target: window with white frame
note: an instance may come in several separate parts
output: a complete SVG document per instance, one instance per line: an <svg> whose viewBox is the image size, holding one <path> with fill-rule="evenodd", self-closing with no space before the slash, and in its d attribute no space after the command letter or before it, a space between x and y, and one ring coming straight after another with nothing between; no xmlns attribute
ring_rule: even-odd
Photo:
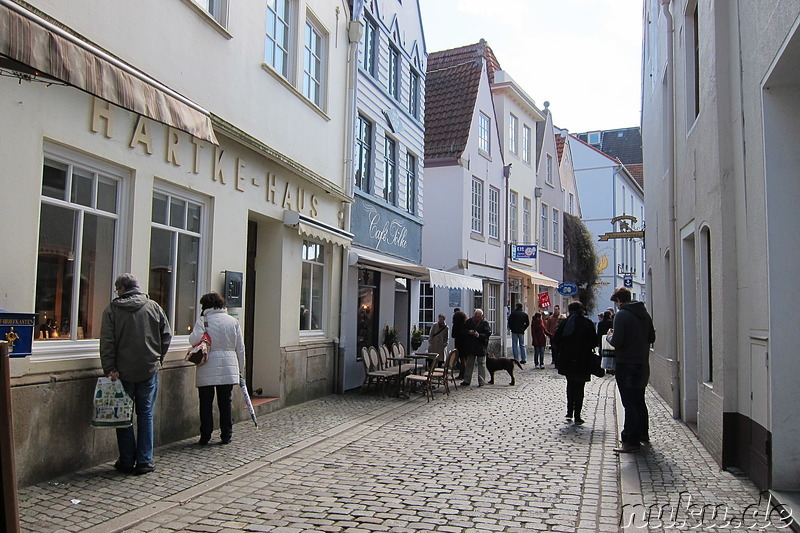
<svg viewBox="0 0 800 533"><path fill-rule="evenodd" d="M228 0L195 0L217 23L224 27L227 27L228 9Z"/></svg>
<svg viewBox="0 0 800 533"><path fill-rule="evenodd" d="M527 163L531 163L531 141L532 137L531 133L531 128L526 125L523 125L522 134L522 156L523 162Z"/></svg>
<svg viewBox="0 0 800 533"><path fill-rule="evenodd" d="M479 136L479 149L487 153L491 153L490 135L491 127L490 118L482 112L479 115L479 126L478 130Z"/></svg>
<svg viewBox="0 0 800 533"><path fill-rule="evenodd" d="M601 141L601 132L597 131L593 131L595 132L589 132L587 138L587 143L591 145L600 145Z"/></svg>
<svg viewBox="0 0 800 533"><path fill-rule="evenodd" d="M560 213L557 209L553 208L552 213L553 234L552 251L557 252L559 251L559 244L560 240L559 235L559 217Z"/></svg>
<svg viewBox="0 0 800 533"><path fill-rule="evenodd" d="M201 293L201 272L200 268L204 218L206 209L203 200L195 196L160 185L153 190L152 206L148 294L163 308L176 335L186 335L190 333L198 314L197 306Z"/></svg>
<svg viewBox="0 0 800 533"><path fill-rule="evenodd" d="M472 232L483 233L483 182L477 178L473 177L472 182L471 207L471 228Z"/></svg>
<svg viewBox="0 0 800 533"><path fill-rule="evenodd" d="M323 330L324 304L325 256L325 245L304 239L302 247L302 272L300 302L300 331Z"/></svg>
<svg viewBox="0 0 800 533"><path fill-rule="evenodd" d="M34 309L38 316L38 327L33 334L36 340L63 339L99 339L103 312L113 294L115 276L118 272L116 258L125 250L120 234L123 179L124 174L120 170L76 154L58 151L58 156L46 149L43 165L40 216L38 238L37 273Z"/></svg>
<svg viewBox="0 0 800 533"><path fill-rule="evenodd" d="M285 78L288 78L289 70L290 9L291 7L290 0L267 0L266 27L265 62Z"/></svg>
<svg viewBox="0 0 800 533"><path fill-rule="evenodd" d="M411 214L415 214L416 210L417 194L416 196L417 186L417 158L410 153L406 153L406 210Z"/></svg>
<svg viewBox="0 0 800 533"><path fill-rule="evenodd" d="M355 168L355 186L359 189L369 193L371 185L372 135L372 123L360 114L357 119L356 130L354 170Z"/></svg>
<svg viewBox="0 0 800 533"><path fill-rule="evenodd" d="M488 236L491 238L498 239L500 238L499 231L500 192L498 188L491 186L489 187L488 208Z"/></svg>
<svg viewBox="0 0 800 533"><path fill-rule="evenodd" d="M396 205L397 196L396 187L396 166L397 162L396 155L397 149L396 142L389 137L385 137L384 166L384 197L391 205Z"/></svg>
<svg viewBox="0 0 800 533"><path fill-rule="evenodd" d="M546 182L551 185L553 184L553 158L551 154L547 154L546 161Z"/></svg>
<svg viewBox="0 0 800 533"><path fill-rule="evenodd" d="M508 133L509 137L509 149L511 153L518 154L518 119L514 114L509 114L509 129Z"/></svg>
<svg viewBox="0 0 800 533"><path fill-rule="evenodd" d="M574 215L574 195L573 193L569 193L568 206L568 211L570 215Z"/></svg>
<svg viewBox="0 0 800 533"><path fill-rule="evenodd" d="M409 85L409 91L408 112L415 118L419 118L419 100L420 80L420 76L413 68L410 72Z"/></svg>
<svg viewBox="0 0 800 533"><path fill-rule="evenodd" d="M426 281L421 281L419 290L420 290L418 326L426 335L429 334L431 328L434 322L434 289L430 282Z"/></svg>
<svg viewBox="0 0 800 533"><path fill-rule="evenodd" d="M484 310L484 302L483 291L474 291L473 296L473 308L475 309L479 308ZM467 312L469 317L470 312Z"/></svg>
<svg viewBox="0 0 800 533"><path fill-rule="evenodd" d="M523 235L522 239L524 244L531 244L531 222L532 206L532 202L530 198L524 197L523 200L523 210L522 229Z"/></svg>
<svg viewBox="0 0 800 533"><path fill-rule="evenodd" d="M304 68L303 79L303 94L312 102L319 107L322 107L322 100L325 46L326 38L324 34L313 20L307 20L305 30Z"/></svg>
<svg viewBox="0 0 800 533"><path fill-rule="evenodd" d="M490 326L492 334L497 335L499 333L497 317L499 316L500 290L500 284L490 283L487 286L486 303L485 301L486 308L484 309L485 317Z"/></svg>
<svg viewBox="0 0 800 533"><path fill-rule="evenodd" d="M517 225L518 227L518 193L514 191L511 191L509 201L509 216L510 238L511 242L517 242L518 232Z"/></svg>
<svg viewBox="0 0 800 533"><path fill-rule="evenodd" d="M378 44L378 34L377 23L365 14L364 19L364 31L362 57L361 67L365 70L372 76L376 77L376 60Z"/></svg>
<svg viewBox="0 0 800 533"><path fill-rule="evenodd" d="M398 100L400 96L400 53L394 46L390 46L388 50L388 91L390 96L396 100Z"/></svg>
<svg viewBox="0 0 800 533"><path fill-rule="evenodd" d="M548 235L549 231L548 220L548 205L543 203L541 209L541 234L539 246L542 249L548 249Z"/></svg>

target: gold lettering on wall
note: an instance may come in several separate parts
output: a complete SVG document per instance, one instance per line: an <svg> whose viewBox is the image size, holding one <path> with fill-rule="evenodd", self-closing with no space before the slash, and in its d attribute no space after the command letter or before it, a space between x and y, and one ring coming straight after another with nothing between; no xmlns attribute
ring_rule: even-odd
<svg viewBox="0 0 800 533"><path fill-rule="evenodd" d="M112 104L109 103L98 98L94 98L92 117L91 131L94 133L100 132L101 124L105 126L103 134L106 138L111 139L112 137L113 125L113 113ZM101 118L104 121L101 123Z"/></svg>
<svg viewBox="0 0 800 533"><path fill-rule="evenodd" d="M241 158L237 158L236 178L235 183L235 188L239 191L244 192L244 189L242 188L242 184L246 179L244 171L246 165L245 161Z"/></svg>
<svg viewBox="0 0 800 533"><path fill-rule="evenodd" d="M179 159L178 150L180 149L181 141L179 131L169 126L167 137L167 148L166 161L176 166L182 166Z"/></svg>
<svg viewBox="0 0 800 533"><path fill-rule="evenodd" d="M148 155L152 155L153 151L153 143L149 120L142 116L140 116L134 131L130 144L130 148L136 148L136 144L143 144L145 151Z"/></svg>
<svg viewBox="0 0 800 533"><path fill-rule="evenodd" d="M224 150L217 146L215 146L214 155L214 169L212 179L214 181L219 181L223 184L227 183L226 182L222 162L224 154Z"/></svg>

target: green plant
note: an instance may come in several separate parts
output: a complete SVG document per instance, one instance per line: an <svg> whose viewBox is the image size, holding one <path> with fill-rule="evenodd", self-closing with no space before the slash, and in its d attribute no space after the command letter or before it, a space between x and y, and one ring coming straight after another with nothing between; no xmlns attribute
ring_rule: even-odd
<svg viewBox="0 0 800 533"><path fill-rule="evenodd" d="M412 348L416 349L417 348L422 345L424 332L420 329L417 329L416 325L413 325L411 333L411 342Z"/></svg>
<svg viewBox="0 0 800 533"><path fill-rule="evenodd" d="M398 337L399 331L395 328L386 324L383 330L383 344L391 349L392 345L396 342Z"/></svg>
<svg viewBox="0 0 800 533"><path fill-rule="evenodd" d="M597 266L598 261L593 242L593 237L580 218L564 213L564 252L565 256L563 271L565 280L572 281L580 287L586 287L580 289L576 297L583 303L585 308L591 313L596 304L596 296L595 292L598 279Z"/></svg>

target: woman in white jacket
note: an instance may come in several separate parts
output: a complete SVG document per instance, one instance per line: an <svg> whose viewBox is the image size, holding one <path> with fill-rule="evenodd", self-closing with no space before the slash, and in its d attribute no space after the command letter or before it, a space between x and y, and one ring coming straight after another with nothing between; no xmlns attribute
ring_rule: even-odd
<svg viewBox="0 0 800 533"><path fill-rule="evenodd" d="M203 323L207 322L207 330L211 340L207 362L196 368L196 386L199 392L200 428L200 445L206 445L210 440L213 429L213 401L216 392L220 423L220 433L222 445L230 443L232 436L232 390L234 385L239 383L240 377L244 371L245 359L245 349L240 325L237 319L227 314L224 300L218 293L212 292L201 296L200 303L202 311L189 337L190 344L198 343L206 328Z"/></svg>

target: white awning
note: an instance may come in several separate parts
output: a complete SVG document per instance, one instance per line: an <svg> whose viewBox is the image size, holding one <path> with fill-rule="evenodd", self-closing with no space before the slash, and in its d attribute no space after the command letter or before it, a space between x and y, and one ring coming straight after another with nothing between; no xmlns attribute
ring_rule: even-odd
<svg viewBox="0 0 800 533"><path fill-rule="evenodd" d="M475 291L483 291L483 283L481 279L477 278L430 268L428 268L431 284L435 287L458 289L465 289Z"/></svg>
<svg viewBox="0 0 800 533"><path fill-rule="evenodd" d="M50 23L23 7L8 0L0 0L0 66L54 78L121 107L186 132L199 139L218 145L213 129L209 113L203 108L139 70L114 57L95 46Z"/></svg>
<svg viewBox="0 0 800 533"><path fill-rule="evenodd" d="M525 276L528 276L534 284L551 287L558 287L559 281L534 271L513 266L509 266L509 269Z"/></svg>
<svg viewBox="0 0 800 533"><path fill-rule="evenodd" d="M341 246L344 248L351 248L352 235L333 227L305 219L301 219L297 225L299 233L331 244Z"/></svg>
<svg viewBox="0 0 800 533"><path fill-rule="evenodd" d="M419 279L423 279L428 277L428 269L419 265L401 259L379 254L379 253L358 248L352 248L358 257L357 262L367 265L377 270L395 274L403 274L410 278Z"/></svg>

